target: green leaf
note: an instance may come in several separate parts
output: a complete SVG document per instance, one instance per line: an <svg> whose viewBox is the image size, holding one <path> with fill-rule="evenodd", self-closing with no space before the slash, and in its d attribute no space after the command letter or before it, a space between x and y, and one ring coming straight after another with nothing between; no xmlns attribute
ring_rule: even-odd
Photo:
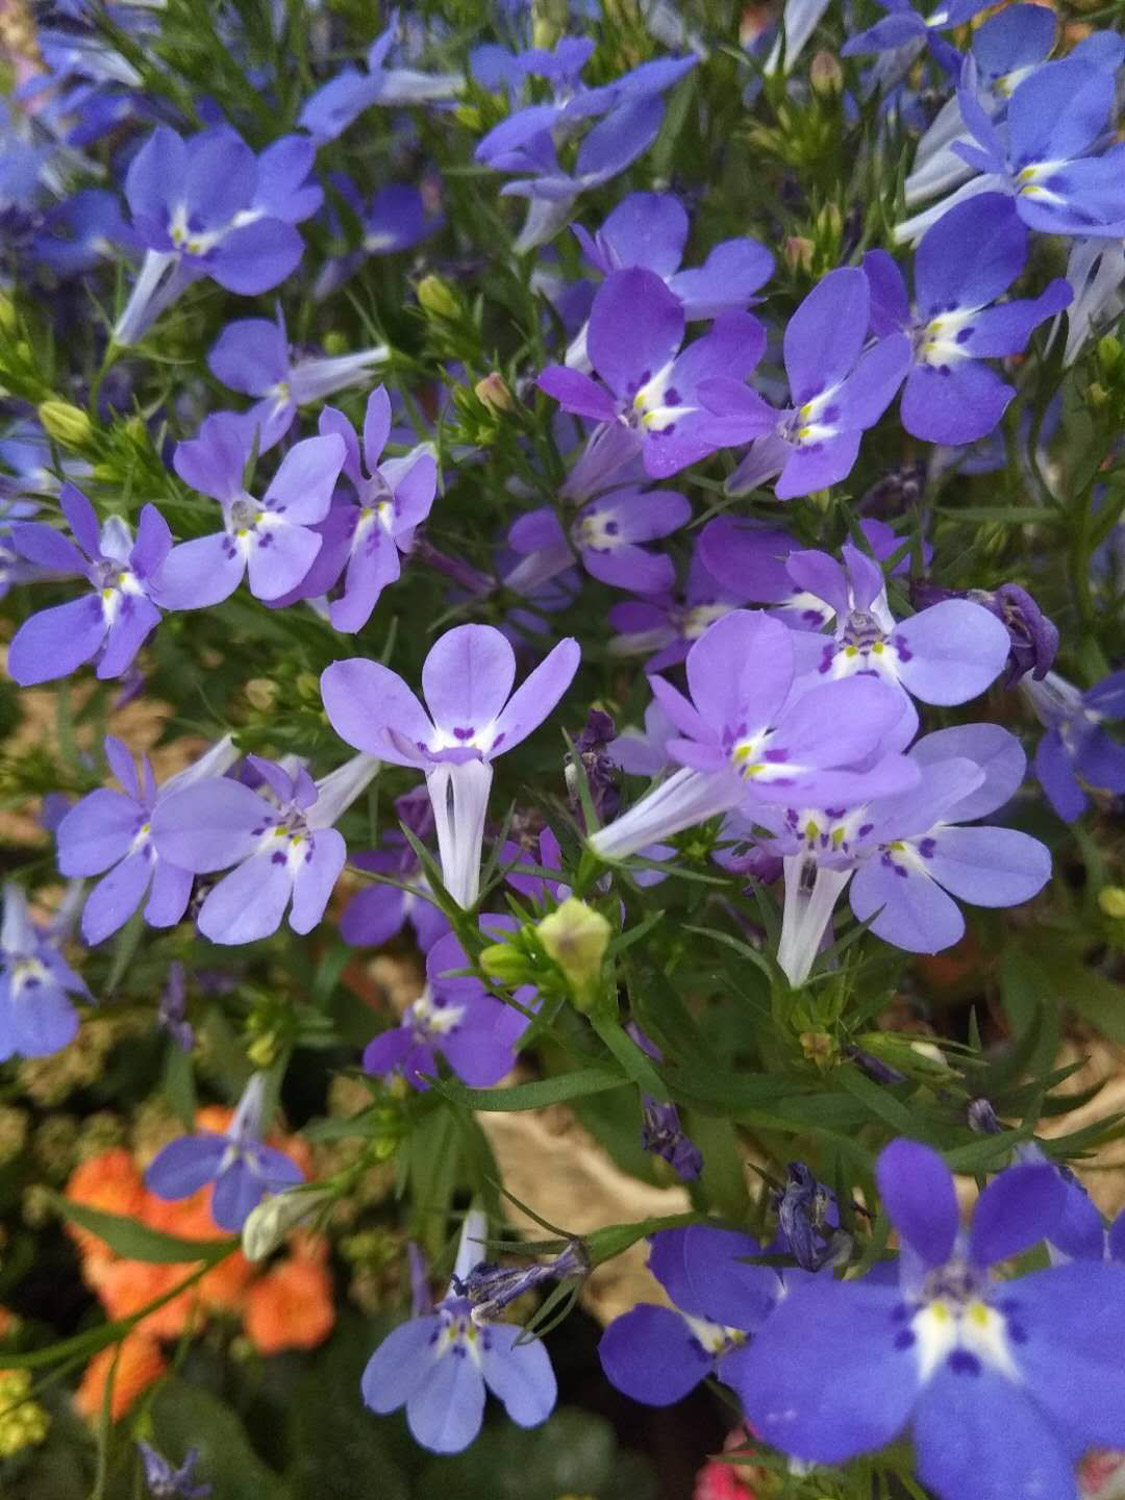
<svg viewBox="0 0 1125 1500"><path fill-rule="evenodd" d="M584 1096L627 1086L629 1081L621 1075L604 1069L591 1067L577 1070L550 1078L503 1089L474 1089L448 1081L437 1081L432 1084L433 1091L471 1109L483 1112L509 1112L536 1109Z"/></svg>
<svg viewBox="0 0 1125 1500"><path fill-rule="evenodd" d="M74 1203L54 1192L49 1192L50 1201L61 1215L101 1239L122 1258L154 1264L187 1264L200 1261L217 1262L225 1257L238 1241L231 1239L201 1241L172 1236L156 1230L136 1220Z"/></svg>
<svg viewBox="0 0 1125 1500"><path fill-rule="evenodd" d="M613 1429L607 1418L582 1410L562 1408L540 1427L526 1431L507 1423L487 1427L468 1451L454 1458L433 1460L424 1468L414 1491L419 1496L445 1496L457 1500L557 1500L563 1496L608 1498L616 1446Z"/></svg>

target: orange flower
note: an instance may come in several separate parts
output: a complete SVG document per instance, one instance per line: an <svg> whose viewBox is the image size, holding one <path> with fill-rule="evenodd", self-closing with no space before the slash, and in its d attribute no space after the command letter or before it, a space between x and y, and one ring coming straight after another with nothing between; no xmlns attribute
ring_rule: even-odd
<svg viewBox="0 0 1125 1500"><path fill-rule="evenodd" d="M130 1317L171 1290L187 1277L193 1267L179 1264L153 1264L135 1261L118 1260L105 1269L96 1291L110 1319ZM192 1286L141 1320L137 1326L151 1338L177 1338L187 1328L199 1301L198 1286ZM197 1315L194 1321L198 1328L203 1319Z"/></svg>
<svg viewBox="0 0 1125 1500"><path fill-rule="evenodd" d="M123 1148L113 1148L88 1159L77 1167L66 1186L63 1194L74 1203L121 1216L135 1218L139 1216L146 1195L140 1172L130 1153ZM75 1240L83 1255L113 1256L103 1241L85 1229L68 1222L67 1231Z"/></svg>
<svg viewBox="0 0 1125 1500"><path fill-rule="evenodd" d="M238 1313L243 1311L246 1291L254 1273L254 1268L240 1251L236 1251L204 1274L199 1283L200 1301L205 1308L220 1312Z"/></svg>
<svg viewBox="0 0 1125 1500"><path fill-rule="evenodd" d="M157 1342L144 1333L132 1332L123 1339L119 1346L109 1346L96 1354L87 1367L75 1397L76 1409L89 1420L97 1421L100 1417L111 1370L114 1371L110 1410L112 1420L116 1422L126 1413L142 1393L165 1373L166 1365Z"/></svg>
<svg viewBox="0 0 1125 1500"><path fill-rule="evenodd" d="M331 1276L326 1267L311 1260L302 1258L285 1261L264 1274L249 1290L244 1318L245 1331L256 1349L266 1356L289 1348L310 1349L322 1342L332 1330L335 1318Z"/></svg>

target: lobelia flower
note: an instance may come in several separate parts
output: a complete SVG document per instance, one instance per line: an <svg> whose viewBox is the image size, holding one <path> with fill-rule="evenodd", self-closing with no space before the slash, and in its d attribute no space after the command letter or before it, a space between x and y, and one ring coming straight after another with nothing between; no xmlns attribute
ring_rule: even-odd
<svg viewBox="0 0 1125 1500"><path fill-rule="evenodd" d="M400 1324L381 1343L366 1366L362 1381L363 1402L373 1411L383 1415L405 1406L408 1427L418 1444L436 1453L459 1453L469 1446L481 1431L486 1386L502 1403L510 1419L523 1428L544 1422L554 1408L558 1389L547 1351L538 1338L526 1338L517 1324L475 1322L471 1302L456 1292L483 1257L479 1250L487 1235L487 1218L476 1208L466 1216L450 1288L435 1309Z"/></svg>
<svg viewBox="0 0 1125 1500"><path fill-rule="evenodd" d="M120 740L106 736L105 757L122 790L99 788L84 798L60 821L57 831L59 870L68 877L102 876L86 899L81 924L83 937L90 945L99 943L123 926L148 896L143 916L149 925L160 928L175 926L186 912L194 880L193 873L157 853L152 830L155 809L173 793L223 773L239 756L227 735L202 758L158 788L148 757L142 754L143 785L130 752Z"/></svg>
<svg viewBox="0 0 1125 1500"><path fill-rule="evenodd" d="M750 808L788 803L795 794L819 807L911 786L918 778L914 767L893 751L866 765L903 718L904 698L870 676L812 685L797 684L793 634L778 620L763 613L737 610L714 623L688 652L686 668L690 700L658 676L651 679L656 697L682 737L669 740L668 752L682 768L651 790L627 812L586 841L601 858L614 861L744 803Z"/></svg>
<svg viewBox="0 0 1125 1500"><path fill-rule="evenodd" d="M966 599L945 599L898 623L889 612L881 567L850 543L843 544L841 564L824 552L811 551L791 552L785 570L803 595L826 604L833 622L832 638L804 631L794 631L799 663L828 680L870 675L923 702L947 705L964 703L984 692L1005 667L1009 651L1009 634L991 611Z"/></svg>
<svg viewBox="0 0 1125 1500"><path fill-rule="evenodd" d="M159 1152L145 1172L145 1184L149 1191L167 1202L189 1198L209 1184L214 1184L209 1209L218 1228L237 1233L266 1193L280 1193L305 1180L302 1170L288 1155L264 1144L261 1138L267 1074L258 1071L248 1081L226 1133L203 1131L173 1140Z"/></svg>
<svg viewBox="0 0 1125 1500"><path fill-rule="evenodd" d="M1004 126L997 126L966 87L959 91L960 110L973 142L953 148L978 174L941 201L898 225L893 233L897 242L913 241L955 205L981 193L1001 192L1011 199L1016 213L1029 227L1043 233L1118 238L1125 232L1125 146L1115 145L1098 155L1091 154L1109 127L1114 105L1115 66L1106 66L1099 57L1072 56L1045 64L1018 85L1009 102Z"/></svg>
<svg viewBox="0 0 1125 1500"><path fill-rule="evenodd" d="M221 412L205 419L197 438L179 443L174 454L175 470L188 485L221 503L224 530L179 544L170 552L159 577L159 598L164 607L180 609L207 608L230 597L248 571L251 594L264 601L273 601L299 585L320 552L323 540L311 527L326 517L346 452L343 440L334 434L300 440L289 449L261 501L247 491L242 477L252 450L252 438L240 416Z"/></svg>
<svg viewBox="0 0 1125 1500"><path fill-rule="evenodd" d="M393 764L416 767L425 773L436 825L443 880L451 898L464 908L475 904L479 887L479 869L493 758L515 747L545 720L569 686L581 659L578 644L571 637L560 641L514 693L515 653L504 635L494 627L470 624L447 631L433 645L422 668L422 686L429 714L401 677L381 664L359 658L332 663L321 677L322 697L331 726L345 742Z"/></svg>
<svg viewBox="0 0 1125 1500"><path fill-rule="evenodd" d="M610 491L585 505L566 531L553 508L543 507L519 516L508 532L508 543L524 560L504 577L505 586L523 593L572 566L576 553L588 573L601 582L639 594L665 593L673 588L676 574L670 558L642 547L642 543L661 539L685 525L691 518L690 502L680 492L629 487Z"/></svg>
<svg viewBox="0 0 1125 1500"><path fill-rule="evenodd" d="M771 1315L785 1285L774 1267L748 1264L747 1259L763 1255L762 1246L749 1235L700 1224L657 1232L650 1237L649 1268L668 1294L675 1308L643 1303L613 1320L602 1337L598 1351L603 1370L612 1385L632 1399L653 1406L668 1406L680 1400L710 1374L727 1383L733 1356Z"/></svg>
<svg viewBox="0 0 1125 1500"><path fill-rule="evenodd" d="M377 1035L365 1048L363 1068L373 1074L397 1073L418 1092L430 1088L428 1078L438 1075L437 1056L443 1055L456 1075L470 1087L489 1087L514 1068L519 1043L530 1022L527 1015L491 995L475 974L458 972L472 967L456 935L448 933L431 947L426 958L427 983L421 995L409 1005L399 1025ZM516 923L504 916L487 915L481 919L482 930L499 935L514 929ZM526 984L513 992L524 1012L534 1007L537 991Z"/></svg>
<svg viewBox="0 0 1125 1500"><path fill-rule="evenodd" d="M12 526L11 541L16 551L30 562L60 575L85 577L92 590L83 597L36 613L21 626L9 647L8 670L15 681L25 687L65 676L97 657L96 675L102 680L121 676L128 669L143 643L161 619L155 584L171 548L171 535L163 516L149 503L141 511L136 538L121 517L111 516L101 526L89 500L69 482L60 491L59 503L77 544L42 522L23 522Z"/></svg>
<svg viewBox="0 0 1125 1500"><path fill-rule="evenodd" d="M699 386L701 402L724 419L725 441L740 443L753 439L750 452L727 482L728 493L740 494L779 474L775 492L778 499L796 498L839 482L849 474L858 455L862 432L876 423L893 398L910 365L910 340L896 332L867 347L871 300L867 280L859 268L841 268L827 273L801 304L784 329L783 355L792 405L777 411L752 389L722 371Z"/></svg>
<svg viewBox="0 0 1125 1500"><path fill-rule="evenodd" d="M158 1013L158 1023L180 1050L186 1053L191 1051L194 1045L195 1035L194 1029L187 1017L187 992L184 965L175 959L168 967L165 985L161 995Z"/></svg>
<svg viewBox="0 0 1125 1500"><path fill-rule="evenodd" d="M684 660L693 643L717 620L748 601L745 581L735 576L721 582L707 566L701 545L697 543L689 566L686 586L681 596L663 595L613 605L608 614L609 624L619 633L609 640L608 649L612 656L627 656L652 653L646 664L646 672L653 673Z"/></svg>
<svg viewBox="0 0 1125 1500"><path fill-rule="evenodd" d="M373 369L387 360L390 348L384 344L343 356L292 359L284 321L279 307L275 321L250 318L229 323L206 358L214 377L233 390L261 399L242 417L252 442L256 434L258 453L269 451L289 431L301 406L323 401L325 397L352 386L368 384Z"/></svg>
<svg viewBox="0 0 1125 1500"><path fill-rule="evenodd" d="M257 157L233 129L225 126L201 132L187 140L162 124L153 131L130 164L125 185L134 234L146 248L145 257L128 302L112 333L118 346L133 346L193 281L208 275L226 290L242 295L257 295L278 285L295 269L303 252L302 238L294 226L315 212L323 199L320 187L306 182L315 158L314 142L300 135L282 136Z"/></svg>
<svg viewBox="0 0 1125 1500"><path fill-rule="evenodd" d="M321 411L319 426L323 441L340 440L344 451L342 471L354 491L355 503L337 500L317 527L323 546L300 583L275 602L280 605L329 593L343 574L343 594L328 605L329 621L335 629L349 634L360 630L367 622L384 587L400 578L400 552L406 556L413 546L414 531L429 515L437 489L437 466L428 445L400 458L379 459L391 431L391 404L384 386L380 385L368 397L363 432L363 463L355 430L343 414L330 406Z"/></svg>
<svg viewBox="0 0 1125 1500"><path fill-rule="evenodd" d="M744 310L772 272L775 259L765 247L747 235L719 243L711 251L702 267L680 270L689 230L688 215L679 199L671 194L631 193L620 202L593 236L579 224L572 227L588 262L604 276L625 268L643 268L657 275L680 301L687 321L714 318L724 312ZM586 368L586 324L567 351L567 366Z"/></svg>
<svg viewBox="0 0 1125 1500"><path fill-rule="evenodd" d="M7 881L3 891L3 917L0 923L0 1061L14 1056L31 1057L49 1056L67 1046L77 1035L78 1019L69 995L90 998L85 982L64 961L55 934L40 931L30 918L26 896L21 886Z"/></svg>
<svg viewBox="0 0 1125 1500"><path fill-rule="evenodd" d="M183 1462L178 1468L148 1443L138 1439L137 1446L142 1462L146 1487L152 1500L205 1500L213 1493L210 1483L199 1484L195 1482L195 1471L199 1458L199 1451L193 1448L188 1451Z"/></svg>
<svg viewBox="0 0 1125 1500"><path fill-rule="evenodd" d="M1053 665L1059 644L1059 630L1042 611L1032 596L1020 585L1006 582L993 591L973 589L961 594L932 585L920 584L911 589L916 602L927 605L950 598L964 597L986 609L1005 625L1009 636L1009 651L1003 685L1006 689L1016 686L1029 674L1037 681L1041 681Z"/></svg>
<svg viewBox="0 0 1125 1500"><path fill-rule="evenodd" d="M900 1140L883 1150L875 1168L882 1201L903 1242L898 1286L812 1277L790 1291L728 1372L756 1436L805 1461L836 1464L883 1447L911 1429L920 1481L943 1500L989 1500L1001 1496L1075 1496L1074 1464L1086 1448L1125 1442L1125 1377L1118 1352L1125 1334L1125 1267L1084 1262L1038 1271L1014 1281L993 1278L988 1269L1049 1237L1062 1209L1063 1185L1051 1168L1021 1164L998 1175L980 1196L969 1233L959 1232L957 1200L951 1175L938 1154L915 1142Z"/></svg>
<svg viewBox="0 0 1125 1500"><path fill-rule="evenodd" d="M611 756L609 747L617 739L616 726L611 716L600 709L590 708L586 724L574 742L574 757L568 757L564 772L570 809L582 828L585 816L579 789L579 767L583 773L591 806L599 822L613 818L619 809L620 799L616 764Z"/></svg>
<svg viewBox="0 0 1125 1500"><path fill-rule="evenodd" d="M340 932L346 942L356 947L382 946L410 923L420 950L426 952L450 929L446 917L434 903L420 860L404 835L395 829L386 834L385 848L354 857L351 863L357 868L396 877L399 886L372 883L356 893L341 917ZM434 817L424 784L394 802L398 816L420 840L433 835Z"/></svg>
<svg viewBox="0 0 1125 1500"><path fill-rule="evenodd" d="M677 1106L643 1092L641 1096L642 1120L641 1145L643 1150L664 1160L683 1181L696 1181L702 1173L704 1164L702 1152L683 1130ZM663 1053L635 1022L629 1021L625 1029L642 1052L658 1063L664 1062Z"/></svg>
<svg viewBox="0 0 1125 1500"><path fill-rule="evenodd" d="M332 184L351 211L361 230L362 238L358 248L344 255L327 259L317 277L312 292L313 300L318 302L333 294L371 257L393 254L420 244L444 225L444 217L432 208L423 193L413 186L393 184L378 189L368 203L350 179L340 174L332 174ZM342 225L337 229L341 238L346 234ZM338 224L332 217L333 228Z"/></svg>
<svg viewBox="0 0 1125 1500"><path fill-rule="evenodd" d="M1125 748L1105 731L1103 723L1125 718L1125 672L1114 673L1084 692L1054 672L1048 672L1041 682L1024 680L1021 686L1046 731L1038 745L1034 760L1034 772L1057 815L1067 822L1075 822L1090 805L1083 785L1117 795L1125 792Z"/></svg>
<svg viewBox="0 0 1125 1500"><path fill-rule="evenodd" d="M479 1325L487 1322L524 1294L550 1280L561 1280L573 1277L585 1277L590 1268L588 1252L581 1240L574 1239L552 1260L519 1267L511 1267L480 1262L462 1279L455 1280L454 1289L458 1295L466 1298L472 1306L471 1319Z"/></svg>
<svg viewBox="0 0 1125 1500"><path fill-rule="evenodd" d="M75 276L94 269L114 254L114 246L140 245L124 221L116 195L104 189L82 189L65 199L44 215L41 228L34 240L34 253L36 261L61 277Z"/></svg>
<svg viewBox="0 0 1125 1500"><path fill-rule="evenodd" d="M549 366L538 376L538 386L572 414L621 427L630 434L632 451L641 455L647 475L664 478L741 437L743 421L730 423L703 406L696 389L719 375L732 377L724 383L741 390L738 384L757 364L765 348L765 333L759 321L748 313L728 312L716 319L708 333L680 353L685 324L683 307L659 276L645 269L614 271L597 291L590 317L587 346L590 361L600 380L565 366Z"/></svg>
<svg viewBox="0 0 1125 1500"><path fill-rule="evenodd" d="M249 755L246 763L263 779L260 791L227 777L210 777L175 789L161 799L152 814L151 836L158 855L199 875L235 867L208 892L198 914L199 931L212 942L229 945L253 942L276 932L289 906L289 926L303 936L322 921L326 905L347 858L344 839L332 826L372 780L380 763L363 753L314 783L302 766L292 773L277 763Z"/></svg>
<svg viewBox="0 0 1125 1500"><path fill-rule="evenodd" d="M885 250L869 251L862 264L870 286L872 330L879 337L901 332L911 340L912 360L899 408L904 428L914 436L935 443L962 444L984 437L996 427L1016 392L982 359L1021 353L1034 327L1068 307L1074 294L1066 281L1058 277L1034 300L1007 301L992 307L1021 273L1027 258L1028 231L1004 196L989 192L955 206L927 231L917 248L914 263L915 306L911 307L902 273Z"/></svg>
<svg viewBox="0 0 1125 1500"><path fill-rule="evenodd" d="M962 25L987 6L987 0L955 0L924 17L912 7L908 0L877 0L887 15L873 26L849 38L841 49L841 57L869 55L907 48L912 56L926 47L945 71L956 76L960 63L960 55L941 33Z"/></svg>
<svg viewBox="0 0 1125 1500"><path fill-rule="evenodd" d="M419 104L452 98L464 88L464 78L454 74L429 74L412 69L386 65L388 56L395 43L398 30L398 17L395 11L388 26L373 42L368 52L364 71L349 65L313 93L303 107L297 123L320 143L335 139L366 110L377 105L388 107Z"/></svg>

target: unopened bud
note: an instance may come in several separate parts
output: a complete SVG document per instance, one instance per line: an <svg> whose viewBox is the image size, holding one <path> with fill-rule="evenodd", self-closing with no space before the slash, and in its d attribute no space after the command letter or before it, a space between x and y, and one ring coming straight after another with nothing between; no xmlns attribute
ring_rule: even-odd
<svg viewBox="0 0 1125 1500"><path fill-rule="evenodd" d="M1099 906L1105 915L1114 919L1125 919L1125 888L1118 886L1104 888L1099 892L1098 899Z"/></svg>
<svg viewBox="0 0 1125 1500"><path fill-rule="evenodd" d="M528 957L516 947L508 943L500 942L485 947L480 954L480 964L485 973L500 983L514 985L530 982L534 977Z"/></svg>
<svg viewBox="0 0 1125 1500"><path fill-rule="evenodd" d="M248 681L245 686L245 694L248 701L253 708L260 712L268 712L276 705L278 691L277 684L272 679L260 678L255 678Z"/></svg>
<svg viewBox="0 0 1125 1500"><path fill-rule="evenodd" d="M93 435L93 427L87 414L81 409L67 402L51 399L39 404L38 415L43 428L49 436L64 447L78 448L88 444Z"/></svg>
<svg viewBox="0 0 1125 1500"><path fill-rule="evenodd" d="M1101 409L1108 405L1112 399L1109 391L1099 382L1093 382L1087 387L1086 397L1088 405L1095 409Z"/></svg>
<svg viewBox="0 0 1125 1500"><path fill-rule="evenodd" d="M456 318L461 310L459 301L451 286L441 277L435 274L429 274L419 282L416 292L420 306L430 316L437 319L448 320Z"/></svg>
<svg viewBox="0 0 1125 1500"><path fill-rule="evenodd" d="M249 1261L262 1261L281 1245L291 1231L306 1223L332 1199L332 1193L325 1189L296 1188L265 1199L251 1211L244 1223L242 1231L242 1251Z"/></svg>
<svg viewBox="0 0 1125 1500"><path fill-rule="evenodd" d="M810 65L809 80L814 93L826 98L838 96L843 90L843 73L838 59L833 53L822 50L815 54Z"/></svg>
<svg viewBox="0 0 1125 1500"><path fill-rule="evenodd" d="M495 416L510 411L514 405L511 391L504 379L496 371L478 381L474 388L474 393L483 406Z"/></svg>
<svg viewBox="0 0 1125 1500"><path fill-rule="evenodd" d="M600 976L602 964L612 932L610 924L605 917L581 900L570 897L537 925L536 931L543 948L564 973L579 1004L589 1000Z"/></svg>
<svg viewBox="0 0 1125 1500"><path fill-rule="evenodd" d="M785 240L783 250L783 258L789 270L810 273L812 269L815 247L812 241L806 237L792 236Z"/></svg>
<svg viewBox="0 0 1125 1500"><path fill-rule="evenodd" d="M18 319L15 306L11 299L6 295L0 293L0 332L7 336L12 336L16 332L18 325Z"/></svg>
<svg viewBox="0 0 1125 1500"><path fill-rule="evenodd" d="M1120 341L1112 335L1107 334L1100 339L1097 345L1097 358L1100 369L1107 378L1112 379L1119 373L1125 360L1125 352Z"/></svg>

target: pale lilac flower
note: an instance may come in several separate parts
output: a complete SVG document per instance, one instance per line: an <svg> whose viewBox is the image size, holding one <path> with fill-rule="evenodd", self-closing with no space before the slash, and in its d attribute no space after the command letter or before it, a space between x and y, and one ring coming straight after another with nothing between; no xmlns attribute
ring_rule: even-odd
<svg viewBox="0 0 1125 1500"><path fill-rule="evenodd" d="M193 1448L188 1451L182 1464L177 1468L146 1441L138 1440L137 1445L143 1466L146 1486L151 1500L207 1500L213 1488L209 1483L199 1484L195 1483L195 1469L200 1456L198 1450Z"/></svg>
<svg viewBox="0 0 1125 1500"><path fill-rule="evenodd" d="M332 826L375 776L379 762L360 754L315 784L302 766L292 773L273 762L251 755L246 761L263 778L260 792L227 777L214 777L176 788L153 811L151 837L159 856L197 874L234 868L207 893L197 921L202 934L213 942L227 945L253 942L276 932L290 903L289 926L302 936L318 926L347 856L343 838Z"/></svg>
<svg viewBox="0 0 1125 1500"><path fill-rule="evenodd" d="M1125 718L1125 672L1112 673L1085 693L1052 671L1040 682L1024 680L1022 687L1046 732L1040 740L1034 760L1035 774L1055 811L1066 822L1075 822L1090 805L1084 785L1115 795L1125 794L1125 748L1102 727L1106 722Z"/></svg>
<svg viewBox="0 0 1125 1500"><path fill-rule="evenodd" d="M252 450L252 439L241 418L226 412L205 419L197 438L178 444L174 457L175 470L187 484L221 503L224 530L177 545L168 556L158 579L158 598L165 607L180 609L206 608L230 597L248 571L251 592L262 601L274 601L296 587L308 572L321 549L322 538L311 528L327 516L336 482L346 457L345 443L337 434L299 440L286 454L261 501L246 490L243 475Z"/></svg>
<svg viewBox="0 0 1125 1500"><path fill-rule="evenodd" d="M193 885L194 874L158 854L152 830L155 809L178 789L189 788L206 778L220 776L239 756L227 735L202 758L158 788L148 757L142 755L143 784L127 746L113 736L105 737L105 758L123 790L96 789L71 809L61 821L57 831L59 871L69 877L101 876L86 900L82 917L82 935L88 944L98 944L122 927L148 896L143 915L152 927L176 926L186 912Z"/></svg>
<svg viewBox="0 0 1125 1500"><path fill-rule="evenodd" d="M397 878L397 886L374 882L357 892L340 918L340 934L348 944L359 947L383 945L409 924L423 953L449 930L447 918L433 902L431 890L416 852L401 831L391 829L379 850L353 857L351 862L356 868ZM424 783L394 802L398 817L420 841L433 837L435 822Z"/></svg>
<svg viewBox="0 0 1125 1500"><path fill-rule="evenodd" d="M469 624L447 631L430 650L421 674L428 713L402 678L379 663L357 658L333 663L321 677L322 694L330 723L345 742L393 764L412 766L424 771L434 810L443 878L451 897L461 906L472 907L478 894L481 847L494 757L514 747L543 722L566 691L578 667L580 652L574 639L561 640L514 694L515 653L504 635L493 627Z"/></svg>
<svg viewBox="0 0 1125 1500"><path fill-rule="evenodd" d="M420 104L452 98L465 86L461 75L428 73L387 64L398 33L398 17L396 11L386 28L370 46L363 70L349 65L314 92L302 108L298 124L320 142L336 139L363 113L376 105L386 107Z"/></svg>
<svg viewBox="0 0 1125 1500"><path fill-rule="evenodd" d="M69 995L90 998L87 986L62 957L59 934L40 931L30 918L26 896L21 886L9 881L3 889L3 917L0 923L0 1061L14 1056L37 1057L52 1055L73 1041L78 1031L78 1017Z"/></svg>
<svg viewBox="0 0 1125 1500"><path fill-rule="evenodd" d="M642 595L667 592L673 587L676 573L669 557L645 548L643 543L659 540L684 526L691 518L690 502L680 492L629 487L610 491L584 506L566 530L555 511L547 506L524 514L509 528L508 543L524 560L505 576L505 586L524 592L573 565L576 553L588 573L603 583Z"/></svg>
<svg viewBox="0 0 1125 1500"><path fill-rule="evenodd" d="M475 1440L482 1422L486 1387L501 1400L509 1417L521 1427L535 1427L547 1419L554 1407L558 1389L546 1350L538 1338L524 1338L517 1324L475 1322L473 1305L456 1291L483 1259L482 1248L487 1235L487 1220L480 1210L471 1210L465 1221L450 1289L434 1310L399 1325L384 1339L367 1365L362 1380L363 1399L371 1410L383 1415L405 1405L408 1426L418 1444L442 1455L461 1452Z"/></svg>
<svg viewBox="0 0 1125 1500"><path fill-rule="evenodd" d="M156 603L172 608L159 595L155 584L171 548L171 534L161 513L151 504L143 506L135 540L126 522L113 515L101 525L89 500L69 482L61 489L59 503L77 544L42 522L22 522L12 527L11 543L22 557L53 574L84 577L92 590L82 598L36 613L20 627L9 649L8 672L23 687L67 676L82 664L97 658L96 676L102 679L122 676L162 616Z"/></svg>
<svg viewBox="0 0 1125 1500"><path fill-rule="evenodd" d="M209 1184L214 1184L210 1205L211 1216L218 1228L236 1233L266 1193L277 1194L304 1181L303 1171L290 1156L262 1143L266 1074L259 1072L250 1077L228 1129L222 1133L207 1131L177 1138L161 1149L144 1174L147 1189L163 1200L176 1201L190 1197Z"/></svg>

